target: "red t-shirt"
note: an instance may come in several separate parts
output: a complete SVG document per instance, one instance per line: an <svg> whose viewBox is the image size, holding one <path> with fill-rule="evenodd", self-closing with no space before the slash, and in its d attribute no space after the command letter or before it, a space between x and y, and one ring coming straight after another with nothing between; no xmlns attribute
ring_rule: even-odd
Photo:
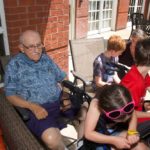
<svg viewBox="0 0 150 150"><path fill-rule="evenodd" d="M128 73L124 76L120 83L122 85L126 87L130 92L133 99L135 103L135 110L142 111L142 104L143 98L145 95L146 89L149 85L150 87L150 76L148 75L144 78L139 71L138 71L136 66L134 66L136 65L132 66ZM142 120L144 119L145 121L144 117Z"/></svg>
<svg viewBox="0 0 150 150"><path fill-rule="evenodd" d="M124 79L122 79L120 84L125 86L130 92L134 101L135 101L135 105L136 109L139 109L140 105L141 102L144 95L145 95L146 85L145 78L143 78L143 77L137 69L137 67L136 66L132 66L132 67L129 71L123 78Z"/></svg>

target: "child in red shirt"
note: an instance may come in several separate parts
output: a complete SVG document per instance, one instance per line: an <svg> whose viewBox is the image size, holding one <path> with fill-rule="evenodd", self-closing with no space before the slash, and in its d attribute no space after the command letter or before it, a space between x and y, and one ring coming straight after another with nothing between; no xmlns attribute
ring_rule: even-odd
<svg viewBox="0 0 150 150"><path fill-rule="evenodd" d="M146 125L145 122L146 121L149 125L150 123L150 113L142 110L143 106L143 99L145 95L146 91L150 85L150 77L148 73L148 72L150 69L150 39L144 39L140 41L139 40L136 46L135 57L135 65L132 66L130 70L122 79L120 83L120 84L125 86L130 92L134 101L135 101L135 108L139 123L141 122ZM148 129L146 126L145 131L146 129L149 133L150 127ZM149 136L146 138L150 140L150 136ZM139 129L142 133L143 128L143 126L141 131L139 127ZM140 124L139 125L140 127Z"/></svg>

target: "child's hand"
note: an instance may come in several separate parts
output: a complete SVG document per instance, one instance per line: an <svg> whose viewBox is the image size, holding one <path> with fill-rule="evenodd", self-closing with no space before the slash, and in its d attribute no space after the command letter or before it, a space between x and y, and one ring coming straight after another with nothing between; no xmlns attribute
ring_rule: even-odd
<svg viewBox="0 0 150 150"><path fill-rule="evenodd" d="M128 135L127 138L131 145L132 145L138 142L139 140L140 139L138 134L133 134L135 135Z"/></svg>
<svg viewBox="0 0 150 150"><path fill-rule="evenodd" d="M115 138L115 139L113 143L114 146L118 149L130 149L131 148L129 140L124 137L118 136L117 136L113 138Z"/></svg>
<svg viewBox="0 0 150 150"><path fill-rule="evenodd" d="M115 83L119 84L121 80L120 79L118 76L117 72L115 70L114 74L113 79Z"/></svg>

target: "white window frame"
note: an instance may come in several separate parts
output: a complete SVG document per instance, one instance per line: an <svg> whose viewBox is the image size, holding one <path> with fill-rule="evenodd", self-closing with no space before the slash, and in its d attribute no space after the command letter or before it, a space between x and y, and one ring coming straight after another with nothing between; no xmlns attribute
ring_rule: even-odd
<svg viewBox="0 0 150 150"><path fill-rule="evenodd" d="M9 55L10 54L9 49L8 39L7 32L6 23L5 16L4 5L3 0L0 0L0 15L1 23L0 30L0 34L4 35L3 36L4 46L5 51L5 55Z"/></svg>
<svg viewBox="0 0 150 150"><path fill-rule="evenodd" d="M136 13L138 6L139 8L138 1L139 0L135 0L135 6L133 7L134 9L134 13ZM142 9L141 13L144 13L145 1L146 0L143 0ZM131 27L131 21L128 21L127 23L127 27ZM129 11L127 12L129 13ZM132 0L130 0L130 1L131 1ZM141 6L140 5L140 7L141 7ZM130 8L130 7L129 6L129 8ZM130 14L128 14L128 15L129 15Z"/></svg>
<svg viewBox="0 0 150 150"><path fill-rule="evenodd" d="M97 30L92 31L88 31L88 35L95 34L107 31L114 30L115 30L116 17L117 9L118 0L114 0L112 1L113 3L112 9L109 9L112 11L112 15L110 19L111 19L111 23L110 27L106 28L102 28L102 23L105 19L102 19L102 15L103 15L101 12L102 12L105 10L101 7L103 7L104 0L99 0L101 4L100 5L101 9L100 7L100 11L101 11L99 14L99 21L100 21L99 25L99 29ZM108 21L109 19L110 18L107 19ZM106 10L107 12L107 9Z"/></svg>
<svg viewBox="0 0 150 150"><path fill-rule="evenodd" d="M150 3L149 5L147 18L148 20L150 16Z"/></svg>

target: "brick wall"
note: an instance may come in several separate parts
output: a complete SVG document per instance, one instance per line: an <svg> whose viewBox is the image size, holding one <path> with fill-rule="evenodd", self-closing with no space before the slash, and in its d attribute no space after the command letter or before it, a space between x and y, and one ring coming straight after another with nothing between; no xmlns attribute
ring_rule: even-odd
<svg viewBox="0 0 150 150"><path fill-rule="evenodd" d="M76 0L76 20L75 18L76 24L76 28L75 26L76 30L75 28L76 32L76 39L78 39L83 38L87 36L88 28L88 0Z"/></svg>
<svg viewBox="0 0 150 150"><path fill-rule="evenodd" d="M127 20L128 13L129 3L131 1L127 0L119 0L118 5L117 15L116 18L117 16L116 23L116 30L122 29L126 28Z"/></svg>
<svg viewBox="0 0 150 150"><path fill-rule="evenodd" d="M18 38L21 32L22 32L27 29L37 30L41 34L43 43L45 44L47 52L61 68L67 72L68 70L68 43L69 21L69 0L5 0L4 3L6 17L6 21L9 41L10 51L12 55L18 53Z"/></svg>
<svg viewBox="0 0 150 150"><path fill-rule="evenodd" d="M148 13L148 10L150 6L150 1L148 0L146 0L145 3L144 16L147 20ZM149 19L150 21L150 16Z"/></svg>

